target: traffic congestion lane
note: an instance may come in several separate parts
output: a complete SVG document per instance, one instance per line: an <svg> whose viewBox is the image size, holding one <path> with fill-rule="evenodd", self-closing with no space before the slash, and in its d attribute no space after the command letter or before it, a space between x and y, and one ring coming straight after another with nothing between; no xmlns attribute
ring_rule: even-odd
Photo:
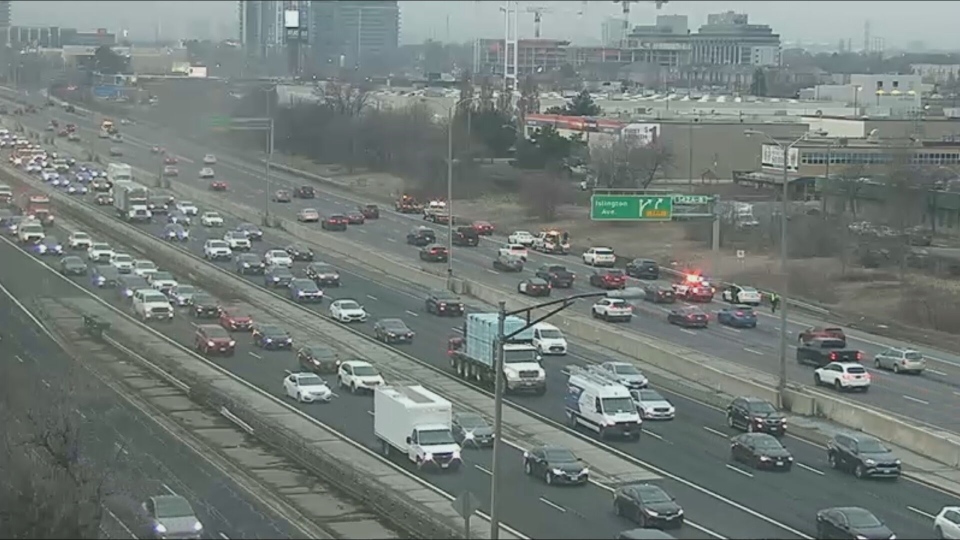
<svg viewBox="0 0 960 540"><path fill-rule="evenodd" d="M522 473L522 456L519 450L510 447L504 456L506 476L517 477L516 486L507 481L502 496L502 520L528 536L558 538L610 538L621 528L609 513L609 505L597 503L607 491L592 483L585 487L560 510L549 498L552 487L537 487L536 480L525 478ZM267 392L283 398L279 388L285 371L298 369L294 354L289 351L265 351L255 347L249 337L237 335L236 355L232 357L211 358L214 362ZM339 393L331 403L320 405L298 405L300 409L354 440L374 450L380 449L373 433L372 402L371 397ZM434 474L419 472L401 457L395 461L448 493L456 495L466 489L478 495L484 493L490 480L486 472L491 468L489 451L465 454L465 466L459 474ZM172 322L151 325L188 348L193 346L196 321L181 310ZM71 278L76 282L123 311L130 311L129 301L121 300L116 290L101 290L89 285L89 281L82 278ZM489 495L481 503L481 510L488 511Z"/></svg>
<svg viewBox="0 0 960 540"><path fill-rule="evenodd" d="M869 507L875 499L899 498L895 488L887 484L872 485L868 491L858 484L832 483L833 479L817 473L827 470L823 452L803 443L789 444L800 462L809 468L796 470L791 474L811 476L798 481L795 476L779 476L774 483L761 487L750 477L728 467L728 445L715 433L725 431L723 415L707 407L697 405L688 411L682 409L676 422L647 424L649 445L610 443L615 447L636 457L700 483L724 497L731 499L799 530L810 530L808 517L821 508L823 492L834 493L845 500L856 500ZM423 291L400 291L360 279L361 269L351 268L337 261L331 261L350 274L343 289L327 289L326 294L332 298L363 298L372 318L399 316L418 334L413 344L397 347L444 370L448 365L444 353L447 334L437 331L437 319L422 313ZM563 422L563 384L551 384L544 398L516 397L514 401L554 420ZM769 526L750 516L731 511L734 523L724 523L715 529L735 537L756 535L757 527ZM887 512L899 517L899 510L911 505L938 508L938 492L921 490L895 502ZM548 381L564 381L563 370L568 363L583 363L587 353L574 346L569 359L547 358ZM916 522L917 515L909 514L904 518L896 517L903 530L919 530L925 526ZM262 250L282 245L267 231ZM782 492L791 491L792 506L786 512L782 507ZM196 249L203 241L203 229L190 244ZM443 320L453 333L460 320ZM783 536L783 531L779 529L764 533L769 536ZM689 487L676 485L680 492L690 497ZM370 325L353 326L370 335ZM747 530L736 530L736 525L750 522ZM682 453L675 452L678 446L689 450ZM259 285L263 281L252 278L251 283ZM300 273L303 267L297 264L295 272ZM323 306L311 306L323 313Z"/></svg>
<svg viewBox="0 0 960 540"><path fill-rule="evenodd" d="M152 421L147 415L131 406L100 381L82 369L27 317L6 294L0 294L0 349L10 368L24 370L39 381L38 389L72 389L71 394L78 397L73 411L82 441L80 459L87 461L106 476L108 494L104 502L109 519L118 519L125 533L135 537L143 534L143 522L137 518L140 504L153 496L175 493L188 498L209 534L231 538L304 538L303 534L247 496L232 480ZM63 298L79 295L78 291L56 278L38 280L36 265L6 242L0 242L0 281L24 303L29 303L28 298Z"/></svg>

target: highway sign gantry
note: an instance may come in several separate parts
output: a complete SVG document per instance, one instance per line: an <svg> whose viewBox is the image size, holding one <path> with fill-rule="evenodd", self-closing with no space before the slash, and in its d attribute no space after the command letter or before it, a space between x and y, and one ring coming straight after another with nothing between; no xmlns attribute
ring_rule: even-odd
<svg viewBox="0 0 960 540"><path fill-rule="evenodd" d="M590 219L596 221L670 221L673 217L673 195L598 194L594 194L591 198L591 206Z"/></svg>

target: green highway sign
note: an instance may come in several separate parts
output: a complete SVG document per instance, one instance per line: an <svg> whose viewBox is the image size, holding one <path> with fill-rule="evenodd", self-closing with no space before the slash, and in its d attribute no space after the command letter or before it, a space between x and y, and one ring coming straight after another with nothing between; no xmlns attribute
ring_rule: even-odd
<svg viewBox="0 0 960 540"><path fill-rule="evenodd" d="M230 117L216 116L210 118L210 125L213 127L229 128L233 122Z"/></svg>
<svg viewBox="0 0 960 540"><path fill-rule="evenodd" d="M708 204L713 201L713 196L701 195L673 195L673 204L680 205L699 205Z"/></svg>
<svg viewBox="0 0 960 540"><path fill-rule="evenodd" d="M596 221L670 221L673 217L673 195L642 195L620 194L594 194L591 198L591 208L590 219Z"/></svg>

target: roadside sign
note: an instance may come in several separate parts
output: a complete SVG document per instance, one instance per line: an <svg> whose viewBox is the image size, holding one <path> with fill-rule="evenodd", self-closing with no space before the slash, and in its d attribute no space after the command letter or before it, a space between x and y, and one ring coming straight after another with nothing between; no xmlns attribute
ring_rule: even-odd
<svg viewBox="0 0 960 540"><path fill-rule="evenodd" d="M591 206L590 219L596 221L670 221L673 217L673 196L669 195L600 194L593 194L591 198Z"/></svg>
<svg viewBox="0 0 960 540"><path fill-rule="evenodd" d="M122 87L115 85L101 85L93 87L93 93L95 97L102 98L115 98L120 96L122 91Z"/></svg>
<svg viewBox="0 0 960 540"><path fill-rule="evenodd" d="M701 195L673 195L673 205L699 205L708 204L713 201L713 196Z"/></svg>
<svg viewBox="0 0 960 540"><path fill-rule="evenodd" d="M480 504L476 497L469 491L464 491L451 503L458 514L465 519L469 519L476 511L480 509Z"/></svg>

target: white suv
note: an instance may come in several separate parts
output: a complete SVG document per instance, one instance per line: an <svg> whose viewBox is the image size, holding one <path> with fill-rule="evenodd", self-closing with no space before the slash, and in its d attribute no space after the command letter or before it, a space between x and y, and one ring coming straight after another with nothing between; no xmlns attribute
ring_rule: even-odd
<svg viewBox="0 0 960 540"><path fill-rule="evenodd" d="M222 217L216 212L209 211L204 213L203 213L200 220L202 225L206 227L223 227L224 221Z"/></svg>
<svg viewBox="0 0 960 540"><path fill-rule="evenodd" d="M838 391L857 390L867 391L871 383L871 376L861 364L856 362L832 362L814 371L814 381L816 386L832 386Z"/></svg>
<svg viewBox="0 0 960 540"><path fill-rule="evenodd" d="M205 242L203 251L205 259L212 260L222 260L232 258L232 251L228 243L226 241L214 239L209 239Z"/></svg>
<svg viewBox="0 0 960 540"><path fill-rule="evenodd" d="M180 212L186 216L196 216L199 212L198 207L193 203L189 201L180 201L175 204L176 210Z"/></svg>
<svg viewBox="0 0 960 540"><path fill-rule="evenodd" d="M122 253L114 253L110 259L110 264L116 268L119 272L124 274L133 272L134 260L132 256Z"/></svg>
<svg viewBox="0 0 960 540"><path fill-rule="evenodd" d="M373 391L376 387L384 385L385 381L379 371L371 364L364 361L353 360L340 363L338 370L338 385L342 388L349 388L352 393L356 393L361 390Z"/></svg>
<svg viewBox="0 0 960 540"><path fill-rule="evenodd" d="M293 258L284 250L268 250L264 256L264 262L267 267L272 266L280 266L289 268L293 266Z"/></svg>
<svg viewBox="0 0 960 540"><path fill-rule="evenodd" d="M223 239L233 251L240 250L246 251L250 250L252 246L250 241L246 234L240 231L229 231L224 235Z"/></svg>
<svg viewBox="0 0 960 540"><path fill-rule="evenodd" d="M45 239L45 233L43 227L39 222L33 221L23 221L18 228L18 238L21 243L36 243Z"/></svg>
<svg viewBox="0 0 960 540"><path fill-rule="evenodd" d="M112 247L105 243L93 243L87 250L87 254L88 260L95 262L104 261L109 261L115 253Z"/></svg>
<svg viewBox="0 0 960 540"><path fill-rule="evenodd" d="M89 249L93 242L91 237L87 233L81 232L72 232L68 238L68 247L71 249Z"/></svg>
<svg viewBox="0 0 960 540"><path fill-rule="evenodd" d="M597 267L613 267L616 262L616 257L613 249L606 247L592 247L583 253L582 257L584 264Z"/></svg>

